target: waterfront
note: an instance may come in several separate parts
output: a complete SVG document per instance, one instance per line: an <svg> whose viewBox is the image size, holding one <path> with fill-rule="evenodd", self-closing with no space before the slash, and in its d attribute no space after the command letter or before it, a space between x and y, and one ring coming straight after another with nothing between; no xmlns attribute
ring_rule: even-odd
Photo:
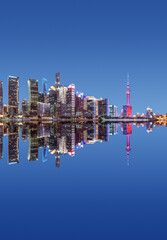
<svg viewBox="0 0 167 240"><path fill-rule="evenodd" d="M1 235L3 239L12 237L13 232L18 239L107 239L166 239L166 224L165 217L167 213L167 176L166 171L167 167L166 154L166 127L159 127L133 126L130 141L129 164L127 164L127 155L126 146L127 142L126 127L122 125L113 125L113 128L89 124L84 126L66 125L57 126L55 132L48 131L48 127L27 126L15 128L13 125L5 127L6 132L3 138L3 157L0 161L1 217ZM18 151L10 152L11 156L18 156L18 164L9 164L9 136L13 139L12 146L16 146L14 139L18 139ZM69 155L71 146L66 138L74 139L75 133L75 151ZM59 162L56 162L56 155L60 150L65 152L60 155ZM105 135L107 129L117 135ZM44 156L44 147L46 143L47 149ZM84 135L86 144L83 141L79 144ZM38 154L37 160L32 157Z"/></svg>

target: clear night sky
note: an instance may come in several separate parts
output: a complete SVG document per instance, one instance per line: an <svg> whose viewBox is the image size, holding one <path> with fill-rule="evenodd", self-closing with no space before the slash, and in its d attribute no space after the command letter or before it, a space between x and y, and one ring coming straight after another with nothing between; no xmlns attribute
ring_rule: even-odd
<svg viewBox="0 0 167 240"><path fill-rule="evenodd" d="M82 91L87 95L93 95L98 98L100 97L109 98L111 104L116 104L121 109L122 105L126 103L126 98L125 94L126 86L126 73L130 72L131 103L133 107L133 113L140 112L145 112L146 107L150 106L156 112L166 113L167 69L166 65L167 59L167 6L165 1L99 1L83 0L40 1L19 1L3 1L0 6L0 79L4 81L4 102L7 103L7 79L8 75L15 75L20 77L20 100L25 97L28 99L28 93L27 78L37 78L39 81L44 77L48 79L48 85L54 84L55 72L60 71L61 75L61 83L67 85L71 83L76 84L76 90Z"/></svg>

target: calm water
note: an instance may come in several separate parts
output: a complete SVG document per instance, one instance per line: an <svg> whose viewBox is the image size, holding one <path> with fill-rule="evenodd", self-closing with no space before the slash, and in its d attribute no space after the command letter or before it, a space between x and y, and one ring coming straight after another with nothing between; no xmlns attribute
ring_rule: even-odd
<svg viewBox="0 0 167 240"><path fill-rule="evenodd" d="M93 125L89 124L83 125L34 125L28 126L8 125L0 126L0 173L0 238L5 239L92 239L167 239L167 131L166 127L139 126L123 125Z"/></svg>

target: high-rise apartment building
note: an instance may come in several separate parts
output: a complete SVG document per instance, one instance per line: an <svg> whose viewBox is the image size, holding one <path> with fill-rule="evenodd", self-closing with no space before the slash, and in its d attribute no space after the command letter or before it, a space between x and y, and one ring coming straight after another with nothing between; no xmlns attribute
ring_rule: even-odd
<svg viewBox="0 0 167 240"><path fill-rule="evenodd" d="M19 112L19 77L9 76L8 79L8 112L10 116L17 116Z"/></svg>
<svg viewBox="0 0 167 240"><path fill-rule="evenodd" d="M99 99L98 102L98 115L101 116L105 116L103 117L108 116L109 116L109 99Z"/></svg>
<svg viewBox="0 0 167 240"><path fill-rule="evenodd" d="M71 117L71 116L75 116L75 86L74 84L70 84L68 87L68 89L66 95L66 116Z"/></svg>
<svg viewBox="0 0 167 240"><path fill-rule="evenodd" d="M39 99L38 86L38 80L34 79L30 79L28 80L29 96L29 114L30 116L34 116L34 117L38 115L38 108L37 104Z"/></svg>

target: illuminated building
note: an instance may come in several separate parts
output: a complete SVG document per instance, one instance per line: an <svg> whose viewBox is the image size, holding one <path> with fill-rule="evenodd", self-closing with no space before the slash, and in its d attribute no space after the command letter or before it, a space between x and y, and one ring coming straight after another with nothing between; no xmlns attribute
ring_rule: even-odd
<svg viewBox="0 0 167 240"><path fill-rule="evenodd" d="M96 115L101 116L105 116L103 117L108 116L109 116L109 99L99 99L98 102L98 114Z"/></svg>
<svg viewBox="0 0 167 240"><path fill-rule="evenodd" d="M80 116L81 115L83 116L85 111L87 110L87 102L86 98L83 93L79 92L77 92L75 98L76 116Z"/></svg>
<svg viewBox="0 0 167 240"><path fill-rule="evenodd" d="M4 158L3 157L3 125L0 125L0 159Z"/></svg>
<svg viewBox="0 0 167 240"><path fill-rule="evenodd" d="M8 130L8 163L11 164L19 163L19 129L18 125L11 124L13 125L9 125Z"/></svg>
<svg viewBox="0 0 167 240"><path fill-rule="evenodd" d="M4 82L0 81L0 115L3 115L3 83Z"/></svg>
<svg viewBox="0 0 167 240"><path fill-rule="evenodd" d="M47 88L47 79L43 78L42 79L42 91L44 98L43 102L46 102Z"/></svg>
<svg viewBox="0 0 167 240"><path fill-rule="evenodd" d="M146 118L153 118L154 116L153 117L153 112L151 108L148 107L146 113Z"/></svg>
<svg viewBox="0 0 167 240"><path fill-rule="evenodd" d="M25 99L23 99L22 102L22 115L24 116L28 116L29 112L29 104L27 100Z"/></svg>
<svg viewBox="0 0 167 240"><path fill-rule="evenodd" d="M49 100L48 98L50 105L50 112L51 116L55 116L56 114L56 105L58 92L55 86L51 86L49 89Z"/></svg>
<svg viewBox="0 0 167 240"><path fill-rule="evenodd" d="M38 94L38 102L42 103L46 102L44 100L44 93L40 92Z"/></svg>
<svg viewBox="0 0 167 240"><path fill-rule="evenodd" d="M8 114L11 116L17 116L19 112L19 77L9 76L8 79Z"/></svg>
<svg viewBox="0 0 167 240"><path fill-rule="evenodd" d="M74 84L70 84L68 87L68 89L66 95L66 115L67 117L71 117L75 116L75 86Z"/></svg>
<svg viewBox="0 0 167 240"><path fill-rule="evenodd" d="M38 112L38 116L49 117L50 115L50 103L44 103L38 102L37 104Z"/></svg>
<svg viewBox="0 0 167 240"><path fill-rule="evenodd" d="M132 107L130 105L130 94L131 90L129 88L129 73L127 76L127 87L126 91L127 97L127 105L124 105L123 108L123 117L131 117L132 115Z"/></svg>
<svg viewBox="0 0 167 240"><path fill-rule="evenodd" d="M117 117L118 115L118 107L114 105L110 105L109 108L109 116L112 117Z"/></svg>
<svg viewBox="0 0 167 240"><path fill-rule="evenodd" d="M29 126L26 124L25 123L22 127L22 140L25 141L28 139L29 133Z"/></svg>
<svg viewBox="0 0 167 240"><path fill-rule="evenodd" d="M56 81L55 82L56 88L59 88L60 86L60 73L58 73L60 72L56 73Z"/></svg>
<svg viewBox="0 0 167 240"><path fill-rule="evenodd" d="M95 119L96 113L96 108L95 99L96 101L95 97L91 96L93 97L87 97L87 111L93 119L94 117Z"/></svg>
<svg viewBox="0 0 167 240"><path fill-rule="evenodd" d="M29 96L29 115L33 117L34 116L35 118L38 114L38 109L37 104L39 99L38 86L38 80L34 79L30 79L28 80Z"/></svg>
<svg viewBox="0 0 167 240"><path fill-rule="evenodd" d="M6 105L3 106L3 111L4 115L7 115L8 111L8 106Z"/></svg>

